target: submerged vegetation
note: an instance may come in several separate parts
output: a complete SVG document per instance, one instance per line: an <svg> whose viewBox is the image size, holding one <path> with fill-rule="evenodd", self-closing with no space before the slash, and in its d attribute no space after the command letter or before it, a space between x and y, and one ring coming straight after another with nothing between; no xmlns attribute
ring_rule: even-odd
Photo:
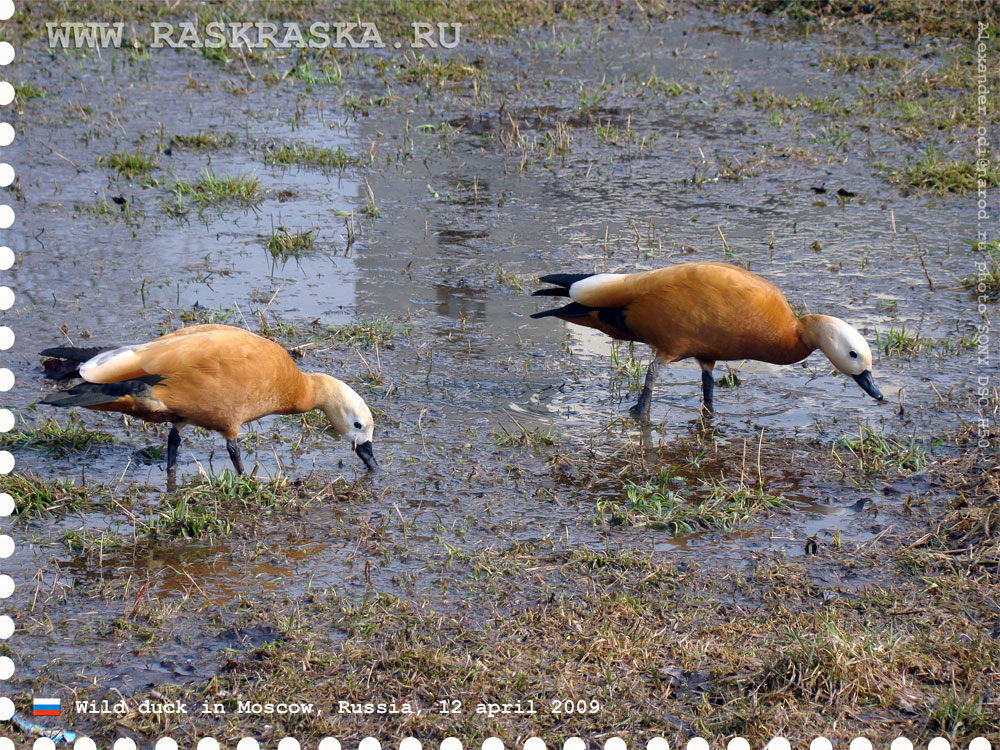
<svg viewBox="0 0 1000 750"><path fill-rule="evenodd" d="M766 493L761 487L751 488L741 481L732 486L716 481L701 487L681 489L671 482L672 476L668 469L655 478L642 483L628 482L624 491L624 498L610 501L602 500L597 504L597 519L615 524L626 524L666 530L676 536L707 529L732 530L752 520L757 520L771 511L792 506L792 502L783 497Z"/></svg>
<svg viewBox="0 0 1000 750"><path fill-rule="evenodd" d="M900 440L889 437L867 425L859 425L858 436L844 436L837 440L833 452L835 458L844 463L853 460L861 472L865 474L877 473L884 474L894 471L913 471L921 468L928 462L928 452L912 437Z"/></svg>
<svg viewBox="0 0 1000 750"><path fill-rule="evenodd" d="M303 231L291 231L284 227L279 227L266 239L265 246L272 257L279 259L297 256L315 250L315 230L311 229Z"/></svg>

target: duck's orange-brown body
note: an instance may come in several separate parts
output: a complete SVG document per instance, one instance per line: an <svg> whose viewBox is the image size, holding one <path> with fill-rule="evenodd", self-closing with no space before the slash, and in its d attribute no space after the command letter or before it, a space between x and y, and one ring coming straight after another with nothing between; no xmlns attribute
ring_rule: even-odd
<svg viewBox="0 0 1000 750"><path fill-rule="evenodd" d="M882 396L870 378L871 352L863 337L844 321L824 315L796 316L779 288L751 272L725 263L689 263L633 274L552 274L540 278L556 287L539 290L535 295L569 297L574 301L562 307L533 314L534 318L554 316L575 324L595 328L616 339L644 342L652 347L656 355L647 372L646 383L632 414L641 417L647 414L658 362L673 362L692 357L701 364L705 409L711 413L714 383L711 373L716 361L749 359L783 365L800 361L820 347L840 371L850 374L868 394L879 400Z"/></svg>
<svg viewBox="0 0 1000 750"><path fill-rule="evenodd" d="M355 450L370 470L377 465L372 449L373 422L370 410L361 397L343 382L323 373L303 374L285 350L276 343L245 330L223 325L200 325L179 330L143 344L104 351L61 346L41 352L60 361L79 362L78 368L53 367L69 374L79 374L85 382L70 389L49 394L42 402L55 406L74 406L128 414L152 422L170 422L174 425L168 437L167 471L173 467L180 439L178 429L190 424L223 433L227 440L227 448L237 471L243 473L237 437L241 424L267 415L299 413L321 408L337 432L354 442Z"/></svg>
<svg viewBox="0 0 1000 750"><path fill-rule="evenodd" d="M164 380L149 389L148 397L128 395L110 402L89 407L98 410L122 412L148 421L190 424L219 432L228 438L235 438L242 423L273 414L299 413L313 408L315 399L310 382L280 345L245 330L219 325L200 325L178 330L145 344L133 347L130 355L115 357L81 374L92 383L114 383L155 374Z"/></svg>
<svg viewBox="0 0 1000 750"><path fill-rule="evenodd" d="M661 361L672 362L692 357L704 362L750 359L777 364L791 364L804 358L816 347L807 345L802 338L802 322L792 311L781 291L763 278L734 266L721 263L692 263L610 278L607 282L574 298L581 305L598 308L582 316L553 314L575 324L593 327L617 339L639 341L651 345ZM621 310L617 316L608 315L607 310Z"/></svg>

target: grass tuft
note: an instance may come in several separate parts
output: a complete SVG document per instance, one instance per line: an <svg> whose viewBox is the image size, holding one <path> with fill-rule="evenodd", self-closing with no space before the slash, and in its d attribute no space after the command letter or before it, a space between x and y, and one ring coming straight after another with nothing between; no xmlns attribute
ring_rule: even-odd
<svg viewBox="0 0 1000 750"><path fill-rule="evenodd" d="M137 175L141 176L147 174L157 166L156 162L154 157L137 150L135 153L117 152L98 159L98 163L106 165L117 171L121 175L130 180Z"/></svg>
<svg viewBox="0 0 1000 750"><path fill-rule="evenodd" d="M0 489L16 499L16 513L24 519L37 518L48 514L74 512L88 506L88 494L87 489L62 479L45 479L30 474L14 473L0 478Z"/></svg>
<svg viewBox="0 0 1000 750"><path fill-rule="evenodd" d="M997 302L1000 298L1000 248L994 247L988 249L985 258L977 263L978 269L977 273L965 278L962 282L963 287L972 291L981 301Z"/></svg>
<svg viewBox="0 0 1000 750"><path fill-rule="evenodd" d="M555 444L561 436L551 425L538 427L534 429L526 429L517 423L518 432L512 432L502 425L490 432L490 436L497 445L505 447L529 447L535 449L545 446L550 446Z"/></svg>
<svg viewBox="0 0 1000 750"><path fill-rule="evenodd" d="M339 146L334 149L330 149L309 144L297 143L282 144L276 148L268 148L264 154L265 163L272 165L283 165L314 166L326 169L342 169L360 164L360 159L349 155Z"/></svg>
<svg viewBox="0 0 1000 750"><path fill-rule="evenodd" d="M859 425L859 436L843 436L836 441L833 450L833 457L842 463L848 460L840 451L846 451L856 462L859 469L866 474L917 470L926 465L928 461L928 453L912 437L904 442L888 437L866 425Z"/></svg>
<svg viewBox="0 0 1000 750"><path fill-rule="evenodd" d="M266 239L265 246L272 257L278 259L283 259L307 253L315 249L315 229L299 232L290 232L287 228L279 227Z"/></svg>
<svg viewBox="0 0 1000 750"><path fill-rule="evenodd" d="M217 204L230 203L246 206L254 206L262 201L262 193L259 179L255 176L243 174L233 175L218 175L207 169L195 182L179 181L175 183L173 191L178 204L185 198L191 199L201 207Z"/></svg>
<svg viewBox="0 0 1000 750"><path fill-rule="evenodd" d="M600 521L608 520L612 523L666 530L675 535L689 534L696 531L713 529L733 530L761 514L791 506L793 502L781 496L771 495L740 482L731 488L719 481L682 495L670 487L671 473L666 469L657 478L642 483L628 482L624 491L624 499L598 501L598 517Z"/></svg>
<svg viewBox="0 0 1000 750"><path fill-rule="evenodd" d="M976 191L981 178L985 187L994 187L1000 184L1000 165L991 161L981 174L975 162L945 157L933 144L928 147L920 158L915 161L908 159L904 169L888 171L890 180L906 187L930 191L940 194L950 193L963 194Z"/></svg>
<svg viewBox="0 0 1000 750"><path fill-rule="evenodd" d="M106 432L88 430L74 419L64 424L50 418L42 418L29 427L16 428L6 433L0 433L0 446L7 448L27 448L49 452L56 456L63 456L71 453L83 451L93 446L114 442L114 437Z"/></svg>
<svg viewBox="0 0 1000 750"><path fill-rule="evenodd" d="M634 342L623 342L613 341L611 347L611 369L610 389L622 397L632 393L638 393L642 390L644 374L641 360L635 356L634 347Z"/></svg>
<svg viewBox="0 0 1000 750"><path fill-rule="evenodd" d="M141 533L154 537L208 538L230 534L238 524L245 524L249 518L255 524L262 516L275 512L281 513L325 497L340 501L364 494L342 480L323 482L316 480L291 480L283 475L270 479L260 479L250 476L240 476L225 470L221 475L211 476L178 489L164 498L157 512Z"/></svg>
<svg viewBox="0 0 1000 750"><path fill-rule="evenodd" d="M213 131L201 131L191 134L181 134L173 135L170 139L171 146L176 146L186 150L199 151L214 150L235 145L238 141L238 136L234 133L226 133L220 134Z"/></svg>
<svg viewBox="0 0 1000 750"><path fill-rule="evenodd" d="M905 326L901 325L898 329L894 326L890 326L889 330L885 332L875 331L876 343L876 348L887 356L898 355L907 355L916 353L932 347L934 342L918 334L906 330Z"/></svg>
<svg viewBox="0 0 1000 750"><path fill-rule="evenodd" d="M432 84L438 86L463 82L470 80L478 80L482 75L478 68L456 59L440 60L428 57L422 54L415 54L405 60L401 70L401 79L407 82L412 83Z"/></svg>
<svg viewBox="0 0 1000 750"><path fill-rule="evenodd" d="M378 346L385 348L392 348L396 336L401 335L405 336L409 333L409 329L400 327L387 316L379 316L375 318L338 326L330 326L328 330L334 340L345 344L367 348Z"/></svg>

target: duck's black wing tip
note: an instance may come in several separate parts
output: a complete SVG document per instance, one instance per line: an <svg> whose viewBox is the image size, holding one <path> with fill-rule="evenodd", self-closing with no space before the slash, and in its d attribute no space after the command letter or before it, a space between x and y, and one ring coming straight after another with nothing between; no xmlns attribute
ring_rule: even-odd
<svg viewBox="0 0 1000 750"><path fill-rule="evenodd" d="M575 302L573 302L562 307L543 311L532 314L530 317L534 319L552 316L564 318L577 317L582 317L586 316L595 309Z"/></svg>
<svg viewBox="0 0 1000 750"><path fill-rule="evenodd" d="M594 274L576 274L558 273L539 277L539 281L543 283L550 284L567 289L573 284L581 280L588 278Z"/></svg>

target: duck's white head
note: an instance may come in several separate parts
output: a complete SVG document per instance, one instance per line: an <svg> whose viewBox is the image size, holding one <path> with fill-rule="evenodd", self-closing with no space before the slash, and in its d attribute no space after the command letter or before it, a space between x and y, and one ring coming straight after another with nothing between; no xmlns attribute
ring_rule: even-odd
<svg viewBox="0 0 1000 750"><path fill-rule="evenodd" d="M867 341L855 328L839 318L823 315L809 315L803 317L803 324L810 343L821 350L839 371L852 377L866 393L878 400L882 400L883 396L873 382L871 370L872 364L872 353Z"/></svg>
<svg viewBox="0 0 1000 750"><path fill-rule="evenodd" d="M372 413L363 398L347 384L329 375L318 373L310 376L314 384L315 396L315 408L321 409L337 432L352 443L353 448L369 470L373 470L378 466L374 456L372 440L374 431L374 425Z"/></svg>

